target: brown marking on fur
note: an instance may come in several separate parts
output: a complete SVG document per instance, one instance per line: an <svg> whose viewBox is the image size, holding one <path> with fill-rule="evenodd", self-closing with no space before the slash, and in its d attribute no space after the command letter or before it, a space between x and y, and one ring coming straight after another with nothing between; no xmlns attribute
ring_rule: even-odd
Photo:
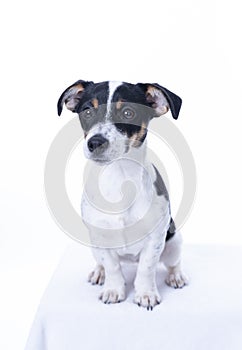
<svg viewBox="0 0 242 350"><path fill-rule="evenodd" d="M79 84L75 85L75 86L77 90L77 92L81 92L85 89L84 88L82 84Z"/></svg>
<svg viewBox="0 0 242 350"><path fill-rule="evenodd" d="M146 94L148 95L149 94L153 97L154 97L156 93L155 92L157 89L156 88L152 86L148 86Z"/></svg>
<svg viewBox="0 0 242 350"><path fill-rule="evenodd" d="M155 108L157 107L157 104L155 102L155 97L156 93L155 91L156 89L152 86L148 86L146 93L146 97L148 102L152 103L153 101L152 107Z"/></svg>
<svg viewBox="0 0 242 350"><path fill-rule="evenodd" d="M116 106L117 110L121 109L123 102L121 99L118 101L117 100Z"/></svg>
<svg viewBox="0 0 242 350"><path fill-rule="evenodd" d="M141 141L144 136L146 132L147 125L143 122L142 123L141 128L139 132L134 134L130 139L132 143L132 146L135 147L139 147L141 145Z"/></svg>
<svg viewBox="0 0 242 350"><path fill-rule="evenodd" d="M98 109L99 103L97 98L95 98L92 100L92 104L95 109Z"/></svg>

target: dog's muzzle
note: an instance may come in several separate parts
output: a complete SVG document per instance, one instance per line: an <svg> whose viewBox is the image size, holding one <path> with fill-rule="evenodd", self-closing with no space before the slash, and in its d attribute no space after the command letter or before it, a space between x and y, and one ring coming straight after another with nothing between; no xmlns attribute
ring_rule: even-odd
<svg viewBox="0 0 242 350"><path fill-rule="evenodd" d="M91 153L96 152L94 153L99 154L101 153L107 149L109 143L107 139L102 136L101 134L97 134L97 135L92 136L88 141L87 145L89 150Z"/></svg>

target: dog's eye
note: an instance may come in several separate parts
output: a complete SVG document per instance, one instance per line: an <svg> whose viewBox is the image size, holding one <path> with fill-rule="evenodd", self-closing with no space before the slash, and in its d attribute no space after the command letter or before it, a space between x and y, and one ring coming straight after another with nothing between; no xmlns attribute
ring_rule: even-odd
<svg viewBox="0 0 242 350"><path fill-rule="evenodd" d="M82 112L83 117L89 119L87 118L91 118L93 116L93 112L92 109L88 108L86 109Z"/></svg>
<svg viewBox="0 0 242 350"><path fill-rule="evenodd" d="M128 108L125 108L123 111L123 116L127 119L132 119L134 117L135 113L132 109Z"/></svg>

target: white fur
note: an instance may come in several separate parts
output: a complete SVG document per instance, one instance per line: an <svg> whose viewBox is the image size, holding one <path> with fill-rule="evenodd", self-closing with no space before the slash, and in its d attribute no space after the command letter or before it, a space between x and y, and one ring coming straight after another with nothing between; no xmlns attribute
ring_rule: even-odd
<svg viewBox="0 0 242 350"><path fill-rule="evenodd" d="M121 83L123 82L111 81L109 83L109 94L107 102L107 107L106 120L108 120L109 116L110 116L112 100L114 93L119 86L123 84Z"/></svg>
<svg viewBox="0 0 242 350"><path fill-rule="evenodd" d="M169 272L167 279L167 283L174 287L181 287L187 283L186 279L180 269L180 259L181 243L180 234L178 233L169 241L165 243L166 233L169 227L170 215L168 202L165 197L156 195L157 207L160 215L164 214L164 221L147 236L142 232L143 239L131 245L125 245L125 236L124 239L124 246L120 248L110 249L93 248L93 252L98 265L90 278L91 283L103 284L104 280L104 272L102 266L105 271L105 281L103 290L99 298L106 303L111 303L122 301L125 297L125 281L121 270L120 261L128 259L135 261L139 261L135 283L135 297L134 301L139 305L152 309L155 305L160 303L161 298L157 289L155 278L157 265L162 256ZM84 192L82 203L82 214L85 222L95 226L110 229L124 228L128 225L135 223L139 217L143 216L150 204L150 199L155 192L153 182L154 178L153 167L147 161L145 169L130 160L124 160L114 161L106 166L100 177L100 186L103 196L109 201L118 202L121 198L120 184L128 179L137 185L139 191L132 205L122 212L115 214L108 214L90 204Z"/></svg>

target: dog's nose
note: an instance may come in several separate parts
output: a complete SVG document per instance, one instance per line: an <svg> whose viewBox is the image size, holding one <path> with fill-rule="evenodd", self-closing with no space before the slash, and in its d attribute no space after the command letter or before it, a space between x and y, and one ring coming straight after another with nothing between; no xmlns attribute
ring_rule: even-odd
<svg viewBox="0 0 242 350"><path fill-rule="evenodd" d="M92 152L99 147L104 146L105 144L105 149L108 144L108 140L101 135L102 134L99 134L92 136L89 140L87 145L90 152ZM103 147L102 148L103 150Z"/></svg>

